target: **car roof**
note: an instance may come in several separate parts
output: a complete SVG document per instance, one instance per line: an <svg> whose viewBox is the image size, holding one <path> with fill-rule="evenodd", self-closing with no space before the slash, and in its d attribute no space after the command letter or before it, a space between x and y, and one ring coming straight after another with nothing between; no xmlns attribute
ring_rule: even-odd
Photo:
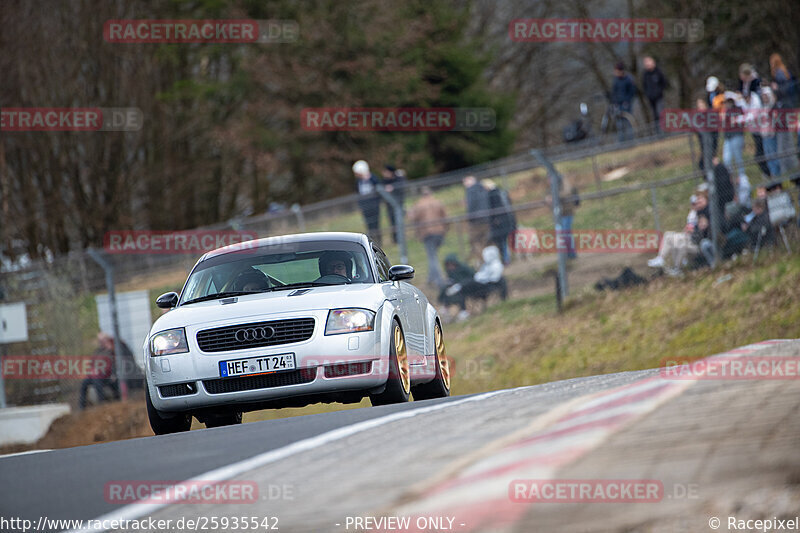
<svg viewBox="0 0 800 533"><path fill-rule="evenodd" d="M225 246L208 252L201 257L198 263L208 259L229 253L275 244L288 244L300 242L315 241L347 241L360 243L368 247L368 240L367 236L361 233L347 232L312 232L306 233L284 235L262 238Z"/></svg>

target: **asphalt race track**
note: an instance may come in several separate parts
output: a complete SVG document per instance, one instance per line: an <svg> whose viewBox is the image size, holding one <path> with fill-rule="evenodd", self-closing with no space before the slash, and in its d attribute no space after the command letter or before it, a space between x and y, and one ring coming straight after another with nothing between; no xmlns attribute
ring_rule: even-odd
<svg viewBox="0 0 800 533"><path fill-rule="evenodd" d="M125 480L184 480L250 457L357 423L436 404L448 404L468 397L452 397L447 399L361 409L253 423L231 427L197 430L187 433L137 439L24 455L0 458L0 476L4 481L0 490L0 513L38 521L39 517L74 519L90 519L109 513L118 507L105 501L104 488L106 482ZM439 431L447 433L454 443L450 451L455 459L459 450L474 449L564 401L632 381L652 372L636 372L570 380L512 391L504 391L488 399L436 412L436 416L449 420ZM394 493L416 480L395 471L396 478L389 472L381 474ZM393 443L391 435L379 427L373 435L388 452ZM428 448L424 430L413 438L421 449ZM330 458L324 447L313 453L322 458ZM422 427L428 427L423 418L415 422ZM376 473L383 471L383 465L373 465ZM31 471L47 473L30 477ZM302 487L296 485L294 499ZM377 498L382 504L392 500ZM305 483L315 484L310 477Z"/></svg>
<svg viewBox="0 0 800 533"><path fill-rule="evenodd" d="M30 519L138 519L144 517L173 521L217 517L275 517L278 531L632 531L704 531L713 515L747 508L747 495L758 489L776 492L769 501L790 502L782 507L759 508L758 513L782 516L800 508L796 451L800 436L800 384L798 379L714 380L665 378L663 371L650 370L583 378L469 396L300 417L0 458L0 515ZM663 490L657 502L616 505L589 503L534 505L511 501L509 486L514 479L557 479L657 479ZM256 501L137 503L129 505L107 501L106 484L145 481L172 484L186 480L227 481L251 484L259 489ZM754 354L798 361L800 341L770 341L728 352L730 357ZM387 522L354 522L355 518L384 516L425 518L428 528L397 528ZM721 500L721 486L731 489Z"/></svg>

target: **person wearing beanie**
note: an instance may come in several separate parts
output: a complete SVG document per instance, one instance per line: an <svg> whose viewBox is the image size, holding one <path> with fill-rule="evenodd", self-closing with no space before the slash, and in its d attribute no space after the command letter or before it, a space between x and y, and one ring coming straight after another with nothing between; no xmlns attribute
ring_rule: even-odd
<svg viewBox="0 0 800 533"><path fill-rule="evenodd" d="M368 163L362 159L353 163L352 170L356 180L356 190L359 196L358 204L364 218L367 229L368 236L379 246L381 245L380 224L380 198L377 192L377 188L380 184L379 180L375 175L371 173Z"/></svg>

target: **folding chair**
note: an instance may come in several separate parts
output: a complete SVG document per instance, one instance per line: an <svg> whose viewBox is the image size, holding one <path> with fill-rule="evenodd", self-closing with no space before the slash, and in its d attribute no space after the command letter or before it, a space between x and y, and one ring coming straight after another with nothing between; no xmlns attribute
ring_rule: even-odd
<svg viewBox="0 0 800 533"><path fill-rule="evenodd" d="M767 196L767 202L770 224L778 229L787 252L791 254L791 251L785 229L786 225L795 220L796 214L796 210L789 192L781 191Z"/></svg>

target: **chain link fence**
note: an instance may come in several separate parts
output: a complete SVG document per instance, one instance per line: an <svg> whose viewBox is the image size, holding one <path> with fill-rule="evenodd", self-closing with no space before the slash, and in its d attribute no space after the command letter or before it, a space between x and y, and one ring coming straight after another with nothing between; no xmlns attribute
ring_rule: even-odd
<svg viewBox="0 0 800 533"><path fill-rule="evenodd" d="M637 230L682 231L690 207L689 198L705 178L699 167L700 146L694 133L653 136L642 135L624 144L594 139L546 151L545 156L564 179L576 188L581 204L574 208L573 227L575 231ZM20 356L88 356L95 352L101 323L96 296L107 291L104 270L85 253L73 253L1 273L2 303L25 302L27 309L28 341L0 345L4 360ZM439 262L450 253L477 267L477 259L471 256L463 178L471 174L478 180L488 179L507 192L519 230L555 231L550 175L536 155L527 152L490 163L408 182L403 193L406 212L419 202L423 188L429 187L448 215L442 220L448 228L439 251ZM203 230L232 230L252 232L261 237L306 231L366 231L355 194L260 216L230 221ZM118 293L147 290L152 320L162 312L153 304L157 295L172 290L179 291L198 254L107 254ZM511 298L544 296L555 299L553 277L557 270L558 254L534 250L513 254L505 273ZM647 273L644 260L656 253L580 253L567 270L572 292L591 286L601 277L614 275L628 265ZM77 408L82 379L8 379L4 390L9 405L27 405L63 401ZM417 236L422 227L406 220L404 232L408 262L417 268L415 280L436 303L440 288L430 285L425 247ZM394 241L385 203L381 208L380 236L388 256L397 262L403 248ZM777 178L763 178L754 157L744 161L753 187L800 179L796 170ZM141 357L143 338L129 343L135 357ZM755 152L749 140L745 154ZM575 200L566 194L561 202ZM798 194L791 192L796 206Z"/></svg>

